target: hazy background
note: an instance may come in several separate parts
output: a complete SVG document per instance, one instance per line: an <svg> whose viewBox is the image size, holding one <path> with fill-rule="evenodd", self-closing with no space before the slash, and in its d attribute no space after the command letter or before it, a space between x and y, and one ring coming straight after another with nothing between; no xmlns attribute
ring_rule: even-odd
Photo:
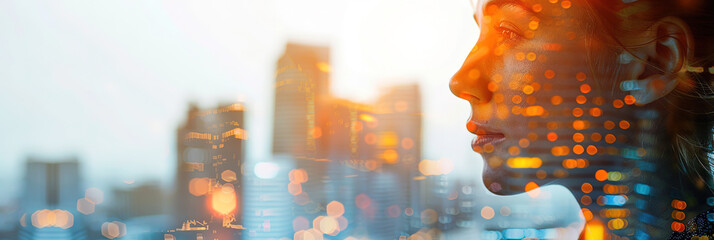
<svg viewBox="0 0 714 240"><path fill-rule="evenodd" d="M27 155L55 158L76 154L81 160L85 187L105 188L128 181L159 181L164 185L172 185L175 169L175 128L184 120L188 102L194 101L205 107L214 107L221 102L244 101L247 108L247 159L254 160L269 159L272 121L275 64L287 41L329 45L332 51L332 91L334 95L366 103L373 101L382 86L417 81L421 85L424 116L424 157L428 159L451 158L457 163L461 174L474 176L481 163L480 157L470 151L469 142L472 137L464 127L470 110L467 103L452 96L448 89L449 78L459 67L476 40L477 33L469 0L275 0L150 1L130 0L65 1L0 0L0 190L0 206L9 203L19 191Z"/></svg>

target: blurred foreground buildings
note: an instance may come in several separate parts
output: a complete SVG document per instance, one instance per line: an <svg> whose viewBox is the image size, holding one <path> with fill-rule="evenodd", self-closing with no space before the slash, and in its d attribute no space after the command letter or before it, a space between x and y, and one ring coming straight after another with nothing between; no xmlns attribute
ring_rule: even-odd
<svg viewBox="0 0 714 240"><path fill-rule="evenodd" d="M8 235L4 232L0 237L17 235L19 239L330 239L400 239L416 234L438 236L440 227L455 225L454 219L440 217L443 212L455 216L468 216L443 208L443 200L454 204L444 184L446 171L442 160L423 160L421 155L422 135L421 95L418 85L411 84L387 87L374 103L358 103L335 96L329 92L330 72L329 48L289 43L277 63L272 146L272 158L263 160L245 159L244 145L248 138L244 121L245 109L241 103L224 104L214 108L202 109L190 104L185 120L176 132L176 177L173 191L152 183L136 184L132 180L111 189L111 199L102 205L104 193L96 188L83 188L78 160L74 159L55 162L28 159L24 191L20 206L21 220L16 234ZM432 197L435 191L442 193Z"/></svg>
<svg viewBox="0 0 714 240"><path fill-rule="evenodd" d="M295 238L324 237L330 239L341 239L352 236L376 239L393 239L406 236L422 227L419 221L409 221L420 216L413 214L421 205L421 200L418 164L421 159L421 105L418 85L396 86L387 90L375 104L356 103L329 94L329 52L328 48L289 43L279 61L276 74L273 143L273 154L292 156L295 160L295 168L290 172L288 190L293 197L294 209L293 229ZM406 215L405 209L412 214Z"/></svg>
<svg viewBox="0 0 714 240"><path fill-rule="evenodd" d="M244 159L243 143L247 137L243 121L244 117L243 106L239 104L227 104L214 109L199 110L195 105L190 107L185 124L177 130L177 175L174 216L176 228L166 234L165 238L188 239L235 239L239 237L243 229L241 222L242 211L240 204L243 175L241 169Z"/></svg>

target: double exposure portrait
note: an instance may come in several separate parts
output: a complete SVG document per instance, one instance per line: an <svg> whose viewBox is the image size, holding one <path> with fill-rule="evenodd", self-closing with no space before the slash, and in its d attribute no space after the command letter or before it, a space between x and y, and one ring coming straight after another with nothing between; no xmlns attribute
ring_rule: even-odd
<svg viewBox="0 0 714 240"><path fill-rule="evenodd" d="M0 142L0 239L91 239L230 240L237 239L432 240L455 239L496 240L532 239L549 240L714 240L714 0L237 0L141 2L137 1L51 2L0 0L0 80L0 128L4 134Z"/></svg>

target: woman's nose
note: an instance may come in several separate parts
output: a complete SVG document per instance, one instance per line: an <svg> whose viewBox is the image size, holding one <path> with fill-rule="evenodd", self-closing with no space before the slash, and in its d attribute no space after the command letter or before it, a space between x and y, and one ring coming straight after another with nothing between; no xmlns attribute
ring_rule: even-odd
<svg viewBox="0 0 714 240"><path fill-rule="evenodd" d="M450 89L453 94L474 104L482 104L490 102L493 93L488 89L489 79L489 73L485 71L488 67L484 60L490 51L487 47L480 47L477 45L470 53L460 69L452 78L450 82Z"/></svg>

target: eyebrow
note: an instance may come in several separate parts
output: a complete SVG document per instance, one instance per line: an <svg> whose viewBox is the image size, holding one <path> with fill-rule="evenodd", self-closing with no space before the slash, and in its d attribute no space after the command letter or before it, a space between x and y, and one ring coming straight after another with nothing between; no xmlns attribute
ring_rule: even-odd
<svg viewBox="0 0 714 240"><path fill-rule="evenodd" d="M528 12L533 15L538 15L528 4L520 0L493 0L484 5L484 9L481 9L482 12L485 12L486 9L491 6L497 6L498 8L502 8L505 6L512 6L520 8ZM477 26L481 27L478 21L476 21ZM474 16L475 18L475 13Z"/></svg>

